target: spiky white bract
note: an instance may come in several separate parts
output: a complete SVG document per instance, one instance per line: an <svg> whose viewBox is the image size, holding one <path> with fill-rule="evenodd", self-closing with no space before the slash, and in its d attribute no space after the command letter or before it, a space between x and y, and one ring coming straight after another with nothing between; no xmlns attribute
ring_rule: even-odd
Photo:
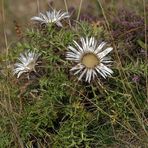
<svg viewBox="0 0 148 148"><path fill-rule="evenodd" d="M13 72L14 76L16 73L17 77L18 78L24 73L28 73L32 71L35 71L36 73L35 66L38 65L37 61L40 55L40 54L34 51L26 50L23 55L21 52L19 59L18 57L19 62L15 63L14 66Z"/></svg>
<svg viewBox="0 0 148 148"><path fill-rule="evenodd" d="M80 80L85 77L85 81L89 83L94 79L98 77L99 75L99 74L104 78L108 77L106 76L111 76L112 73L113 75L113 71L109 68L108 67L112 61L111 61L109 57L106 57L106 55L110 53L113 49L112 47L107 47L105 48L106 43L104 42L98 44L97 40L93 37L89 38L88 37L84 38L80 38L81 44L80 46L76 41L73 41L74 45L74 47L70 46L68 46L68 49L71 50L67 52L66 57L67 60L73 61L76 63L78 63L73 67L72 67L70 71L75 71L74 74L74 75L78 74L80 75L78 79L79 80Z"/></svg>
<svg viewBox="0 0 148 148"><path fill-rule="evenodd" d="M45 14L41 13L40 12L39 16L35 16L31 18L31 20L39 22L42 24L44 24L55 23L57 26L62 27L61 19L62 20L70 17L69 13L67 12L62 12L61 10L57 11L55 9L52 11L46 11L46 13Z"/></svg>

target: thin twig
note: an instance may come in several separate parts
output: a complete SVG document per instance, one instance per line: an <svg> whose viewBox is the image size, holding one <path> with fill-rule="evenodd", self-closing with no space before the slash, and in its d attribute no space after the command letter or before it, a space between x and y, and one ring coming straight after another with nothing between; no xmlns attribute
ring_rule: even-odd
<svg viewBox="0 0 148 148"><path fill-rule="evenodd" d="M145 0L143 0L144 14L144 20L145 24L144 29L145 27L144 31L145 29L145 47L146 51L145 58L146 62L145 60L146 64L148 61L147 57L148 53L146 52L148 52L147 47L147 20L146 15L147 17L146 12L146 4ZM146 85L147 99L148 97L148 75L147 77L148 74L146 69L145 73L146 81Z"/></svg>
<svg viewBox="0 0 148 148"><path fill-rule="evenodd" d="M2 17L3 27L3 31L5 43L6 55L6 59L8 55L8 41L6 31L6 27L5 29L6 24L5 15L4 4L4 0L2 0L2 6L1 4L2 8Z"/></svg>
<svg viewBox="0 0 148 148"><path fill-rule="evenodd" d="M81 0L80 3L80 4L78 12L77 19L76 18L77 22L79 19L82 6L83 0Z"/></svg>
<svg viewBox="0 0 148 148"><path fill-rule="evenodd" d="M64 0L65 7L68 14L68 9L67 0ZM71 22L69 18L68 22L69 20L69 25L71 29Z"/></svg>
<svg viewBox="0 0 148 148"><path fill-rule="evenodd" d="M39 15L40 11L40 7L39 0L36 0L37 6L37 12Z"/></svg>

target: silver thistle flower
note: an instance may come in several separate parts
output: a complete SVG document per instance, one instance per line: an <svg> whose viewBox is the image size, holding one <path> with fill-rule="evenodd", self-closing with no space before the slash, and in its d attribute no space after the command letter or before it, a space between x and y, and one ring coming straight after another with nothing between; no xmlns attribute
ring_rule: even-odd
<svg viewBox="0 0 148 148"><path fill-rule="evenodd" d="M62 12L61 10L57 11L55 9L52 11L46 11L46 14L40 13L39 16L35 16L31 18L31 20L41 22L39 23L44 24L55 23L57 26L62 27L62 23L60 21L63 19L71 17L70 16L68 12Z"/></svg>
<svg viewBox="0 0 148 148"><path fill-rule="evenodd" d="M111 61L110 58L106 57L107 54L113 50L113 48L111 47L104 48L106 44L107 43L103 42L102 43L98 45L98 44L94 37L88 38L87 36L86 39L82 38L80 39L82 46L81 46L75 41L73 41L75 47L70 46L68 47L70 51L68 53L67 51L66 58L68 60L73 61L78 64L70 69L72 70L70 71L75 71L74 75L78 74L80 75L78 79L79 80L81 80L83 76L84 78L85 76L85 81L89 82L88 83L95 78L98 77L98 73L99 74L104 78L111 75L114 72L109 68L106 66L110 66Z"/></svg>
<svg viewBox="0 0 148 148"><path fill-rule="evenodd" d="M15 63L14 66L13 72L14 76L16 73L18 79L23 73L28 73L32 71L35 71L36 73L35 66L38 65L37 61L40 55L41 54L31 51L27 50L23 55L21 52L19 59L18 57L19 62Z"/></svg>

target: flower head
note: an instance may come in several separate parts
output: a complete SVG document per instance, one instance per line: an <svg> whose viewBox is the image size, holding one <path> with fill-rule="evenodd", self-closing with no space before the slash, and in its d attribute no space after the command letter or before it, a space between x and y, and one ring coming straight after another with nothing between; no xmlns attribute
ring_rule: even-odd
<svg viewBox="0 0 148 148"><path fill-rule="evenodd" d="M85 81L89 82L95 78L96 76L97 78L99 73L103 78L105 78L110 75L114 72L109 68L106 66L110 66L111 61L112 62L109 57L106 57L107 54L113 50L113 49L114 48L110 47L105 48L106 43L104 42L98 45L98 44L94 37L88 38L87 36L86 39L82 38L80 39L82 46L81 46L75 41L73 41L75 47L70 46L68 47L70 51L68 53L67 51L66 59L69 60L73 61L78 64L70 69L72 70L70 71L75 71L74 75L78 74L80 75L78 79L80 80L84 77L85 77Z"/></svg>
<svg viewBox="0 0 148 148"><path fill-rule="evenodd" d="M31 18L31 20L41 22L39 23L44 24L55 23L57 26L62 27L62 25L60 21L63 19L68 18L71 16L67 13L69 12L63 12L60 10L58 11L54 10L52 11L46 11L46 14L40 13L39 16L35 16Z"/></svg>
<svg viewBox="0 0 148 148"><path fill-rule="evenodd" d="M36 71L35 68L36 65L38 65L37 61L40 55L39 53L34 52L27 50L29 51L26 51L23 55L21 52L19 59L18 57L19 62L15 63L15 66L14 64L15 68L13 69L13 73L14 75L17 74L17 78L19 78L21 74L22 75L23 73L27 73L32 71Z"/></svg>

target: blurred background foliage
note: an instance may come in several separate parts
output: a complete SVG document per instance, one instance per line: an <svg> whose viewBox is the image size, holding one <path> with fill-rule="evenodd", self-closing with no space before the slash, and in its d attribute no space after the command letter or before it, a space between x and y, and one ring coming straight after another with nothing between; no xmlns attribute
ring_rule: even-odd
<svg viewBox="0 0 148 148"><path fill-rule="evenodd" d="M44 12L50 8L63 9L65 10L65 2L66 2L68 9L73 12L78 10L80 5L80 0L12 0L1 0L0 3L0 11L1 15L0 20L0 34L1 38L0 43L0 51L4 51L6 47L5 45L4 30L7 37L7 40L8 46L18 40L16 28L19 26L21 31L25 28L30 25L30 18L35 15L36 15L40 12ZM113 16L112 15L118 10L124 7L136 12L137 13L143 13L143 7L142 0L101 0L104 9L107 10L105 14ZM98 0L83 0L81 11L82 14L83 12L83 16L86 16L86 13L89 13L89 15L97 16L101 13L102 13L100 8L98 4ZM148 5L147 2L146 5Z"/></svg>

